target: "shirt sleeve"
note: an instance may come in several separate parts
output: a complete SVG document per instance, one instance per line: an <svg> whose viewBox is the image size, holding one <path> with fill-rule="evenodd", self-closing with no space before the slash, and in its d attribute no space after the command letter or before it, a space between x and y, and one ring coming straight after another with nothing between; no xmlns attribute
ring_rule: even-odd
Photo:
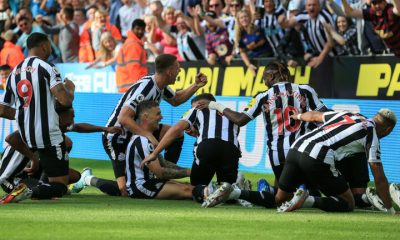
<svg viewBox="0 0 400 240"><path fill-rule="evenodd" d="M378 137L376 133L375 128L371 127L370 127L368 132L366 144L366 150L368 162L374 163L378 163L381 162L380 153L380 143Z"/></svg>
<svg viewBox="0 0 400 240"><path fill-rule="evenodd" d="M61 78L61 75L56 66L52 65L50 65L51 68L49 72L50 74L50 89L59 84L63 82Z"/></svg>
<svg viewBox="0 0 400 240"><path fill-rule="evenodd" d="M175 98L176 93L174 92L176 91L172 90L168 85L165 89L164 87L162 98L165 99L171 99Z"/></svg>
<svg viewBox="0 0 400 240"><path fill-rule="evenodd" d="M253 99L252 98L246 107L243 112L245 114L252 119L256 118L257 116L261 114L262 107L261 98L262 100L262 95L256 95Z"/></svg>
<svg viewBox="0 0 400 240"><path fill-rule="evenodd" d="M324 122L328 122L330 120L339 113L335 112L331 111L332 112L324 112L323 117Z"/></svg>
<svg viewBox="0 0 400 240"><path fill-rule="evenodd" d="M192 128L197 118L197 114L198 110L194 108L193 108L184 113L181 119L179 119L185 121L189 123Z"/></svg>
<svg viewBox="0 0 400 240"><path fill-rule="evenodd" d="M368 21L372 21L371 13L372 9L370 7L362 10L363 18L364 20Z"/></svg>

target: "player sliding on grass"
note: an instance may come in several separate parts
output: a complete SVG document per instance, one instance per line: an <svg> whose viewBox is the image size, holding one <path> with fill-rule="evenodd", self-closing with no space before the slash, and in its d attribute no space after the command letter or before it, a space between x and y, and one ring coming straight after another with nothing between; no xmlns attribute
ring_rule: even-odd
<svg viewBox="0 0 400 240"><path fill-rule="evenodd" d="M10 202L17 202L25 198L29 198L29 192L23 196L18 195L18 193L23 193L15 189L20 183L28 185L29 189L35 188L39 184L39 180L47 182L47 176L41 170L36 172L38 165L26 167L30 160L39 161L37 157L27 146L22 140L18 130L6 138L6 140L10 145L4 151L0 165L0 184L4 191L11 193L3 197L0 201L1 205ZM122 132L122 128L112 127L110 128L97 126L85 123L74 123L74 112L73 108L63 107L57 105L56 110L59 116L59 124L60 128L63 133L68 132L91 133L92 132ZM80 174L76 170L69 168L69 184L76 182L80 178ZM69 154L72 148L72 142L70 138L64 135L66 146L66 150Z"/></svg>

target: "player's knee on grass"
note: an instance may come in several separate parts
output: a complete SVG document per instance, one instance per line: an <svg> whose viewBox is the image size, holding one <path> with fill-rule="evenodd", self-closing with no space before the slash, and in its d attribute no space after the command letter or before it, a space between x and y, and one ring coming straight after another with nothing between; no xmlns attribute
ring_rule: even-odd
<svg viewBox="0 0 400 240"><path fill-rule="evenodd" d="M69 171L69 184L71 184L75 183L80 179L81 175L78 171L75 170L70 168Z"/></svg>

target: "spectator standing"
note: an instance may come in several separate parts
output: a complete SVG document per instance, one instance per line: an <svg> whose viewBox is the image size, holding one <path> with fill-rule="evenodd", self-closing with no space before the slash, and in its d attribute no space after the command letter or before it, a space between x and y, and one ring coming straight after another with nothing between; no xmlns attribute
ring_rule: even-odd
<svg viewBox="0 0 400 240"><path fill-rule="evenodd" d="M132 0L122 0L123 6L119 9L115 24L120 31L123 38L126 39L127 35L127 32L131 30L130 29L134 20L140 18L144 15L145 11L146 10L139 5L139 4Z"/></svg>
<svg viewBox="0 0 400 240"><path fill-rule="evenodd" d="M13 68L17 65L22 61L24 60L24 55L21 48L15 44L16 42L16 37L13 31L11 30L7 30L4 35L5 42L3 47L0 53L0 65L7 65L12 68Z"/></svg>
<svg viewBox="0 0 400 240"><path fill-rule="evenodd" d="M74 10L69 6L63 8L57 16L59 24L53 27L49 27L42 25L44 32L48 34L59 34L59 41L58 45L61 52L62 61L65 63L74 62L78 62L79 46L79 28L77 24L73 22Z"/></svg>
<svg viewBox="0 0 400 240"><path fill-rule="evenodd" d="M371 0L371 7L363 10L354 9L350 7L346 0L341 0L345 11L346 16L349 16L358 18L362 18L366 21L370 21L375 31L381 39L383 39L386 44L397 57L400 57L400 0L392 0L393 4L389 4L384 0Z"/></svg>
<svg viewBox="0 0 400 240"><path fill-rule="evenodd" d="M224 65L227 64L229 65L232 59L233 47L232 43L229 40L229 36L228 32L226 28L221 28L216 25L212 22L206 20L207 31L206 38L206 47L208 54L208 58L207 60L210 65L215 65L217 62ZM205 14L205 16L215 19L218 17L215 12L210 11Z"/></svg>
<svg viewBox="0 0 400 240"><path fill-rule="evenodd" d="M91 24L90 28L85 29L80 37L79 61L80 62L90 62L94 61L96 57L96 53L99 49L100 43L100 38L102 33L107 31L111 32L112 36L118 41L121 41L122 39L121 35L117 27L111 24L107 20L108 15L106 11L100 10L96 10L94 21Z"/></svg>
<svg viewBox="0 0 400 240"><path fill-rule="evenodd" d="M282 5L278 5L278 7L276 7L274 0L264 0L264 6L265 12L263 16L258 16L261 18L254 23L260 28L264 30L265 36L269 44L272 48L274 55L277 56L277 48L281 39L283 38L284 34L283 26L285 18L286 12ZM257 15L260 15L260 12L258 12Z"/></svg>
<svg viewBox="0 0 400 240"><path fill-rule="evenodd" d="M74 14L73 21L78 25L79 29L79 35L81 35L84 29L85 24L87 20L86 17L86 13L85 9L81 8L77 8L79 9L74 9Z"/></svg>
<svg viewBox="0 0 400 240"><path fill-rule="evenodd" d="M131 86L131 85L144 76L147 75L148 70L147 69L146 62L147 56L142 39L144 36L146 24L142 19L136 19L132 24L131 31L128 32L126 41L119 52L117 58L116 77L118 92L123 93L127 91Z"/></svg>
<svg viewBox="0 0 400 240"><path fill-rule="evenodd" d="M115 64L116 62L118 53L122 45L122 44L116 41L113 37L110 32L104 32L101 37L100 42L100 48L98 54L98 56L95 61L86 67L86 69L91 68L100 68Z"/></svg>
<svg viewBox="0 0 400 240"><path fill-rule="evenodd" d="M311 47L312 54L311 58L307 60L309 66L315 68L319 66L324 60L328 55L335 57L336 51L331 52L332 46L325 31L324 23L327 23L334 27L334 22L332 17L330 13L325 9L321 9L319 0L306 0L306 10L302 12L295 17L285 21L284 26L289 27L294 27L296 23L300 23L304 25L305 29L305 38L308 43Z"/></svg>
<svg viewBox="0 0 400 240"><path fill-rule="evenodd" d="M1 79L0 89L5 89L7 77L8 77L12 70L9 65L1 65L0 68L0 81Z"/></svg>
<svg viewBox="0 0 400 240"><path fill-rule="evenodd" d="M243 9L238 12L237 16L238 22L236 30L236 38L239 45L239 49L240 55L243 61L255 77L256 73L256 67L251 63L250 58L261 57L268 57L273 55L272 50L267 41L261 29L257 26L252 23L250 14L247 10Z"/></svg>

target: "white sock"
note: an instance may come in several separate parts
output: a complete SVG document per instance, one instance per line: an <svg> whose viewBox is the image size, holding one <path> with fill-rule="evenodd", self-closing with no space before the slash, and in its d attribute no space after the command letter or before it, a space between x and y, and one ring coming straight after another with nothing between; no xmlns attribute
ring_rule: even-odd
<svg viewBox="0 0 400 240"><path fill-rule="evenodd" d="M84 181L87 186L92 186L90 185L91 179L95 176L91 175L90 176L86 176L84 179Z"/></svg>
<svg viewBox="0 0 400 240"><path fill-rule="evenodd" d="M315 198L312 196L308 196L304 202L302 206L302 208L309 208L313 207L313 206L315 202Z"/></svg>
<svg viewBox="0 0 400 240"><path fill-rule="evenodd" d="M230 200L234 200L239 199L239 198L241 194L241 190L238 188L234 188L232 192L230 194L228 199Z"/></svg>

